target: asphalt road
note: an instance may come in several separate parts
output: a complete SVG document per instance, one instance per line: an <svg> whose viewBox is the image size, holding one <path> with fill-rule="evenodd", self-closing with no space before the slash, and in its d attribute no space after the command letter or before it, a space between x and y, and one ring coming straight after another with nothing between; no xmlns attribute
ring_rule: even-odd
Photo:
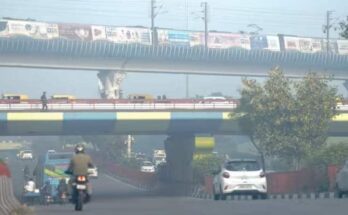
<svg viewBox="0 0 348 215"><path fill-rule="evenodd" d="M94 182L94 190L93 201L89 204L87 204L83 212L78 214L85 214L112 215L116 214L127 215L189 215L237 214L246 215L252 214L269 215L292 215L296 214L315 215L339 215L347 214L348 208L348 200L325 199L319 200L283 200L225 201L220 201L216 202L211 200L203 200L186 197L172 197L150 194L127 185L110 177L104 175ZM64 206L54 205L44 207L40 206L35 209L39 215L77 214L73 209L73 205L69 205Z"/></svg>
<svg viewBox="0 0 348 215"><path fill-rule="evenodd" d="M208 215L228 214L249 215L303 215L346 215L348 210L348 199L319 199L315 200L305 199L279 200L253 200L222 201L204 200L187 197L163 196L142 191L106 175L101 174L100 178L92 181L94 190L92 202L86 205L83 212L77 214L104 215L112 215L116 214L125 215ZM36 161L25 161L17 160L14 153L0 153L0 157L9 156L9 163L13 176L14 187L17 193L20 194L23 186L23 176L22 169L24 165L35 166ZM38 206L35 209L38 215L47 215L76 214L72 204L62 205Z"/></svg>

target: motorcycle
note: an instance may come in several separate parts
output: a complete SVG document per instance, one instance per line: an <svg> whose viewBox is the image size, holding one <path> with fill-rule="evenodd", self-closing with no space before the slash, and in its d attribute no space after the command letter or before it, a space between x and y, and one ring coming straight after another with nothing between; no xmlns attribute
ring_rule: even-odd
<svg viewBox="0 0 348 215"><path fill-rule="evenodd" d="M68 201L68 196L67 192L63 192L59 194L59 203L62 205L66 204Z"/></svg>
<svg viewBox="0 0 348 215"><path fill-rule="evenodd" d="M48 205L52 203L53 203L53 199L51 195L47 194L44 195L43 203L44 205Z"/></svg>
<svg viewBox="0 0 348 215"><path fill-rule="evenodd" d="M78 211L82 211L83 209L83 204L87 202L88 202L89 195L88 192L88 178L89 177L80 175L75 177L75 181L73 183L73 201L75 205L75 210Z"/></svg>

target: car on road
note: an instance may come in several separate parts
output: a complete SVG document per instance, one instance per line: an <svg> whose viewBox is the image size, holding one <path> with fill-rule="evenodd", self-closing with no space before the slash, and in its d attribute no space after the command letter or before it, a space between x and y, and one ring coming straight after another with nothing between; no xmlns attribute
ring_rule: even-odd
<svg viewBox="0 0 348 215"><path fill-rule="evenodd" d="M22 150L24 151L20 151L17 155L19 159L24 160L30 160L34 159L33 153L32 150Z"/></svg>
<svg viewBox="0 0 348 215"><path fill-rule="evenodd" d="M88 173L90 178L98 178L98 169L95 165L94 168L90 168L88 169Z"/></svg>
<svg viewBox="0 0 348 215"><path fill-rule="evenodd" d="M140 167L141 172L146 172L151 173L155 172L155 167L153 163L149 161L144 161L142 164L141 169Z"/></svg>
<svg viewBox="0 0 348 215"><path fill-rule="evenodd" d="M342 198L344 194L348 194L348 160L347 160L340 170L337 173L336 178L336 182L335 193L337 198Z"/></svg>
<svg viewBox="0 0 348 215"><path fill-rule="evenodd" d="M213 181L213 188L214 200L226 200L228 195L252 195L253 199L259 198L263 199L267 199L267 180L263 169L257 160L251 159L234 159L226 162L221 166L219 170L214 173L215 175Z"/></svg>

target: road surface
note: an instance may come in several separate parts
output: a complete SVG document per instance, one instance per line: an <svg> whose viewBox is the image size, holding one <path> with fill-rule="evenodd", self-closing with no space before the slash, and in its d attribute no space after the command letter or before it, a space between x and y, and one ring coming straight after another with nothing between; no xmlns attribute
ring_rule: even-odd
<svg viewBox="0 0 348 215"><path fill-rule="evenodd" d="M116 214L125 215L216 215L220 214L261 215L292 215L297 214L302 215L343 215L347 214L348 208L348 199L319 199L315 200L307 199L277 200L253 200L219 201L197 199L189 197L163 196L146 192L133 187L104 174L101 174L100 178L92 181L94 190L92 202L86 205L83 212L77 214L96 215L112 215ZM8 156L11 170L13 174L14 188L19 195L23 186L23 175L21 169L27 164L31 167L35 166L36 161L26 161L16 160L15 153L0 153L1 156ZM76 214L73 205L68 204L63 206L59 205L39 206L35 208L37 215L71 215Z"/></svg>
<svg viewBox="0 0 348 215"><path fill-rule="evenodd" d="M247 215L251 214L270 215L292 215L296 214L315 215L333 215L346 214L348 210L347 199L339 200L335 199L309 200L263 200L223 201L219 201L195 199L190 197L174 197L162 196L151 194L125 184L106 175L102 175L98 180L94 181L94 194L92 203L86 205L85 210L78 214L95 215L112 215L116 214L127 215L203 215L226 214L243 214ZM77 213L73 209L73 205L64 205L66 206L55 205L43 207L41 206L36 208L38 215L59 215L64 214L68 215Z"/></svg>

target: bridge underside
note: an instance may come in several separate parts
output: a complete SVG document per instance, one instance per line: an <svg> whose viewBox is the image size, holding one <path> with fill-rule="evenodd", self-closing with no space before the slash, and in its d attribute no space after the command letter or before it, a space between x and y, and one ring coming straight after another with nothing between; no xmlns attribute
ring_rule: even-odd
<svg viewBox="0 0 348 215"><path fill-rule="evenodd" d="M63 112L11 112L7 113L0 113L0 135L5 136L22 136L67 135L96 135L121 134L119 135L130 134L136 135L140 134L153 135L165 134L167 135L200 134L242 134L238 124L238 119L230 118L230 112ZM332 120L329 133L330 136L348 136L348 117L344 116L339 120Z"/></svg>

